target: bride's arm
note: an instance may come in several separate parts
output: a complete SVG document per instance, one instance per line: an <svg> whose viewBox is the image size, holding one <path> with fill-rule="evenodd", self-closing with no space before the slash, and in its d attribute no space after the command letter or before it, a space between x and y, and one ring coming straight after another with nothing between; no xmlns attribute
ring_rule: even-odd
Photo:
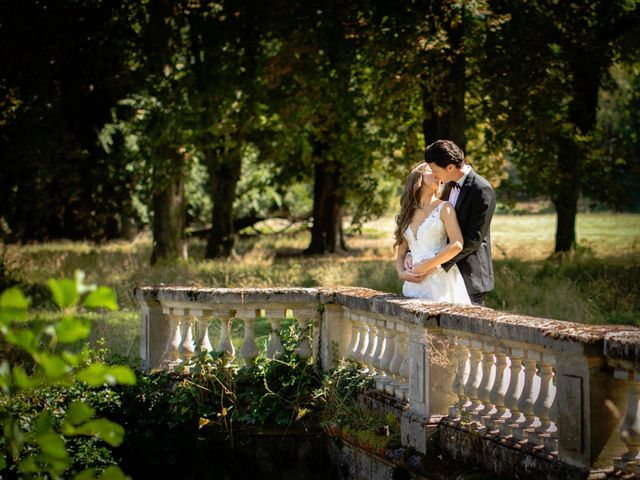
<svg viewBox="0 0 640 480"><path fill-rule="evenodd" d="M412 270L406 270L404 266L404 262L406 255L408 251L408 245L405 239L398 247L396 263L395 267L399 278L402 280L417 283L421 282L424 278L424 274L416 272Z"/></svg>
<svg viewBox="0 0 640 480"><path fill-rule="evenodd" d="M446 247L441 250L437 255L414 266L414 271L425 273L450 260L456 256L463 248L463 238L453 206L447 201L442 208L440 214L441 219L443 220L449 241Z"/></svg>

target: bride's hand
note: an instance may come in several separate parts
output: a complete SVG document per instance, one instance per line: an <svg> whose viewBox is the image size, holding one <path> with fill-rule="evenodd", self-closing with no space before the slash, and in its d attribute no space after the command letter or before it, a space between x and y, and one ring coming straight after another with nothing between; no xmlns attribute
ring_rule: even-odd
<svg viewBox="0 0 640 480"><path fill-rule="evenodd" d="M399 274L399 278L404 281L412 282L413 283L420 283L424 280L425 276L424 274L415 272L410 270L405 270Z"/></svg>

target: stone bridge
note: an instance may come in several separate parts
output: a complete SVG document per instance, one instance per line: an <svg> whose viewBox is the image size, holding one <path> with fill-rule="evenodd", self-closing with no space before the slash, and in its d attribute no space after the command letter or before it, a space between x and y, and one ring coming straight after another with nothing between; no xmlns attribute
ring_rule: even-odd
<svg viewBox="0 0 640 480"><path fill-rule="evenodd" d="M232 318L244 322L244 339L238 354L249 364L259 354L254 335L255 318L268 317L272 329L266 355L273 356L282 349L278 333L281 320L292 315L304 330L311 323L313 335L299 343L298 352L303 358L313 356L322 369L331 369L342 357L356 361L375 376L379 408L394 409L400 419L402 444L428 456L431 450L447 452L449 457L508 478L605 478L609 476L640 477L640 329L626 326L595 326L508 314L481 307L453 305L405 298L367 289L342 287L334 288L213 289L169 286L137 288L136 296L141 306L141 354L144 369L174 369L201 350L214 350L209 335L210 321L221 322L216 350L235 354L229 333Z"/></svg>

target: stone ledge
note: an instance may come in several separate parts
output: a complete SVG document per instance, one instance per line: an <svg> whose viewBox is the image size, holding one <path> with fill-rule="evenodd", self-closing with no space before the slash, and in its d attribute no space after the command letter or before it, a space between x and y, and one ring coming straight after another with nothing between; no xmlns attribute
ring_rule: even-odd
<svg viewBox="0 0 640 480"><path fill-rule="evenodd" d="M366 288L350 287L288 288L204 288L185 286L161 286L136 287L135 296L140 301L158 301L178 306L191 305L195 308L220 307L230 308L235 305L262 304L290 305L294 308L309 304L334 304L354 309L398 318L421 328L436 329L490 337L499 341L528 343L561 354L579 354L600 356L604 353L612 358L640 364L640 331L637 327L608 325L587 325L570 322L510 314L476 306L465 306L407 298Z"/></svg>

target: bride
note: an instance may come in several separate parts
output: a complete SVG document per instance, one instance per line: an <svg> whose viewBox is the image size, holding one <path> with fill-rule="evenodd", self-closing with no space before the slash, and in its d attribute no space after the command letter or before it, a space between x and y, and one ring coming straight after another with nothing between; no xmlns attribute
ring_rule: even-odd
<svg viewBox="0 0 640 480"><path fill-rule="evenodd" d="M457 255L463 249L463 239L453 206L448 202L441 200L438 195L440 185L427 164L422 164L409 175L401 200L400 214L396 218L396 225L394 249L397 248L396 270L400 279L404 281L403 292L404 296L461 304L471 304L463 279L457 266L453 265L447 272L440 266ZM404 259L409 249L413 258L413 269L404 270Z"/></svg>

